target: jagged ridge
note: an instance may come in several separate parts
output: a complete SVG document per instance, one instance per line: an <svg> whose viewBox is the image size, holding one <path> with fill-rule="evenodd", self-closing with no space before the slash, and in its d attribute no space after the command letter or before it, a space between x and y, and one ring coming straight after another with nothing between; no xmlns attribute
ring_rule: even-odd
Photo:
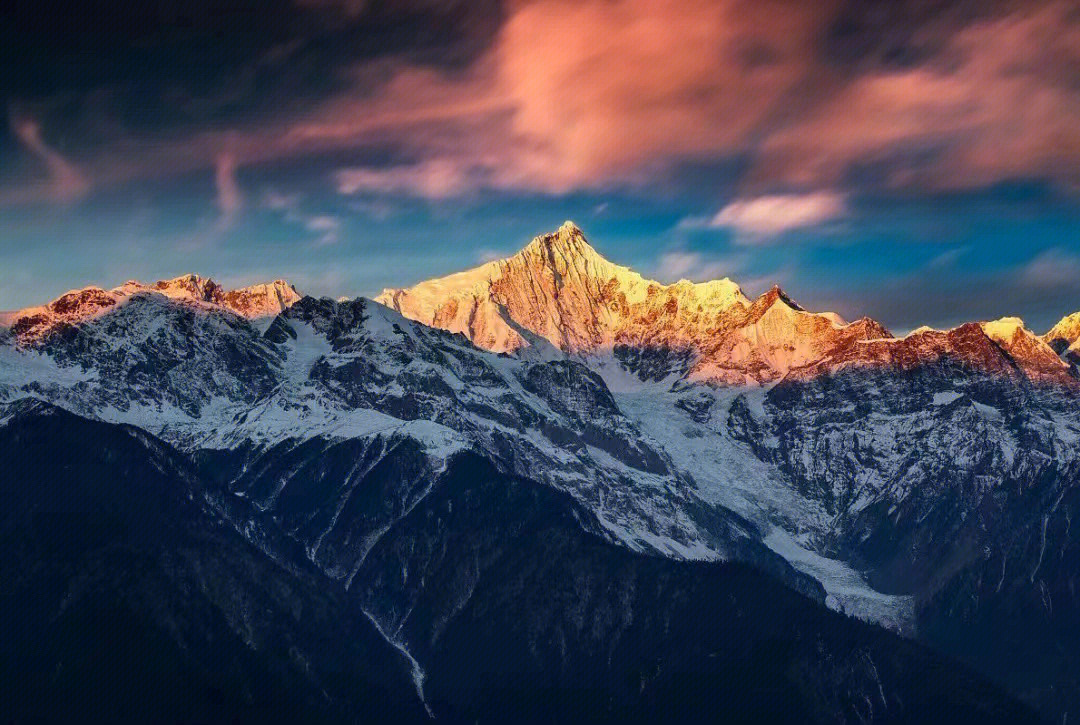
<svg viewBox="0 0 1080 725"><path fill-rule="evenodd" d="M807 313L777 287L751 302L729 278L697 284L683 279L671 285L660 284L603 258L588 243L579 227L568 221L554 233L538 236L515 256L407 289L388 289L375 299L423 323L466 334L477 345L500 352L516 352L532 343L526 333L538 336L563 352L584 356L613 355L643 379L659 379L676 372L694 381L757 382L778 378L792 368L817 358L849 339L888 335L882 326L865 319L849 325L833 313Z"/></svg>
<svg viewBox="0 0 1080 725"><path fill-rule="evenodd" d="M515 256L408 288L384 290L377 300L422 323L464 334L478 346L494 351L522 353L545 342L562 352L585 358L611 357L642 380L659 380L674 375L691 382L754 384L775 381L793 371L815 375L842 365L916 362L948 354L973 366L988 364L989 370L1016 371L1033 380L1072 384L1076 374L1056 356L1080 337L1080 315L1040 339L1014 317L945 332L924 330L898 339L879 323L866 317L849 324L834 313L809 313L777 286L751 302L730 278L697 284L684 280L665 286L599 256L576 225L568 221L555 232L536 237ZM980 349L987 344L1004 352L1009 361L1002 369L996 356ZM977 331L982 342L958 345L953 342Z"/></svg>
<svg viewBox="0 0 1080 725"><path fill-rule="evenodd" d="M42 306L26 308L4 315L0 322L9 328L19 341L25 343L41 337L61 326L77 324L96 317L116 307L134 295L145 294L158 294L174 300L223 308L249 319L272 318L302 298L293 285L282 279L231 290L227 290L213 280L192 273L171 279L145 284L132 279L110 290L92 286L70 291Z"/></svg>

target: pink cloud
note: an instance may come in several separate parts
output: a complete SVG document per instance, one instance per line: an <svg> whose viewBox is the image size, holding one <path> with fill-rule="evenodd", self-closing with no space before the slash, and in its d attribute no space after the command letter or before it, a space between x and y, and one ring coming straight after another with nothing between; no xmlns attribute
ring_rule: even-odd
<svg viewBox="0 0 1080 725"><path fill-rule="evenodd" d="M32 118L12 119L12 129L19 140L27 149L44 162L50 178L45 185L20 189L13 196L13 203L23 203L24 199L28 201L38 195L53 200L64 202L74 201L85 195L90 190L90 183L81 170L66 159L43 140L39 123Z"/></svg>
<svg viewBox="0 0 1080 725"><path fill-rule="evenodd" d="M1014 177L1045 176L1070 184L1080 183L1080 91L1062 72L1080 66L1080 24L1068 21L1069 4L1061 2L1027 6L1005 17L983 21L955 33L938 56L915 68L871 72L845 85L807 117L766 137L755 176L762 184L837 183L854 164L883 161L891 166L891 185L909 188L970 188Z"/></svg>
<svg viewBox="0 0 1080 725"><path fill-rule="evenodd" d="M330 117L298 125L290 135L305 138L348 137L361 131L374 139L387 133L425 161L414 166L391 169L351 169L339 176L339 189L398 191L405 189L441 198L481 186L561 193L576 189L647 183L682 160L739 150L803 73L817 33L828 19L822 10L775 2L634 0L583 3L564 0L540 0L515 6L489 52L464 73L450 74L399 68L377 96L341 102L322 110ZM751 48L770 57L770 62L753 64L744 60Z"/></svg>
<svg viewBox="0 0 1080 725"><path fill-rule="evenodd" d="M380 117L409 125L396 137L424 161L412 169L368 177L373 190L383 178L389 191L406 187L441 198L480 186L556 192L656 183L681 161L749 152L752 161L746 192L761 192L777 186L817 188L842 184L852 167L881 162L889 171L888 184L909 188L973 187L1013 177L1040 176L1080 184L1080 91L1060 73L1080 64L1080 24L1068 22L1065 2L1049 3L971 25L948 37L940 52L917 66L839 77L818 58L818 40L835 11L835 4L637 1L588 2L541 0L515 6L490 52L463 75L402 71L371 104L374 115L355 114L369 124ZM746 61L751 50L768 59L760 64ZM459 183L436 183L439 176Z"/></svg>
<svg viewBox="0 0 1080 725"><path fill-rule="evenodd" d="M673 162L706 154L726 153L745 146L753 132L803 74L818 32L827 20L830 2L815 5L770 2L634 0L586 3L547 0L521 5L504 25L494 51L495 84L512 102L509 130L514 143L516 172L522 184L547 186L558 191L615 180L642 183ZM764 64L747 63L745 59L750 45L771 59Z"/></svg>
<svg viewBox="0 0 1080 725"><path fill-rule="evenodd" d="M383 168L351 168L340 170L336 175L337 188L340 194L355 194L359 192L377 192L412 193L429 198L440 199L458 195L473 187L469 169L450 159L435 159L424 163Z"/></svg>
<svg viewBox="0 0 1080 725"><path fill-rule="evenodd" d="M215 181L217 193L217 204L221 215L220 224L223 228L231 226L243 206L244 199L236 178L236 157L231 153L226 152L218 155L215 170Z"/></svg>
<svg viewBox="0 0 1080 725"><path fill-rule="evenodd" d="M72 164L43 143L37 124L16 130L24 145L48 165L50 183L0 197L0 203L21 203L31 198L74 198L94 186L207 168L221 171L221 149L228 148L233 168L349 148L387 146L416 161L404 166L343 168L334 179L342 193L381 192L444 199L487 188L555 193L663 184L684 162L746 156L750 169L740 193L749 199L772 196L775 189L843 188L853 168L880 164L892 186L907 188L970 187L1014 177L1043 176L1068 184L1080 184L1080 92L1068 73L1080 65L1080 25L1070 19L1067 1L1033 4L953 31L934 54L915 66L842 70L821 58L825 32L837 18L841 2L795 3L769 0L535 0L513 4L489 48L466 67L440 71L394 58L360 63L343 74L346 90L326 100L247 127L151 138L122 138L101 155ZM237 186L217 180L221 211L243 203ZM352 0L304 0L320 6L362 7Z"/></svg>

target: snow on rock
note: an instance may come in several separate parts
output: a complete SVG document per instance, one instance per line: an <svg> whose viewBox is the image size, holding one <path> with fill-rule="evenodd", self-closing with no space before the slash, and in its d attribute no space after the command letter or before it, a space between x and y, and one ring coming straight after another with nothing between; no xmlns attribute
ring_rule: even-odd
<svg viewBox="0 0 1080 725"><path fill-rule="evenodd" d="M1068 377L1068 365L1060 359L1057 353L1048 343L1027 329L1022 320L1016 317L1006 317L995 321L981 323L983 329L989 337L999 344L1021 368L1030 379L1037 380Z"/></svg>
<svg viewBox="0 0 1080 725"><path fill-rule="evenodd" d="M166 286L169 294L146 290L96 294L78 303L106 309L24 344L0 347L0 402L39 397L85 416L141 427L188 451L245 449L313 439L407 438L420 444L428 457L438 461L465 449L480 452L507 472L543 482L568 492L594 511L613 537L632 548L683 558L728 558L749 549L765 559L773 555L721 511L704 516L696 507L689 478L673 470L669 459L622 413L600 376L584 365L557 355L505 356L478 349L463 336L419 324L386 307L362 298L344 302L302 298L274 318L264 331L222 306L191 299L179 289L208 290L197 278ZM549 344L537 338L537 351Z"/></svg>
<svg viewBox="0 0 1080 725"><path fill-rule="evenodd" d="M1080 312L1075 312L1064 317L1047 332L1043 336L1044 341L1060 352L1074 345L1080 338Z"/></svg>
<svg viewBox="0 0 1080 725"><path fill-rule="evenodd" d="M1050 330L1042 336L1042 340L1053 350L1075 371L1080 370L1080 311L1064 317Z"/></svg>
<svg viewBox="0 0 1080 725"><path fill-rule="evenodd" d="M172 279L146 284L131 280L111 290L106 290L93 286L71 291L44 305L6 313L0 319L0 323L22 344L30 343L66 325L73 325L94 319L114 309L124 300L134 295L157 294L173 300L225 309L248 319L268 321L300 299L300 295L292 285L282 280L227 291L213 280L192 273Z"/></svg>
<svg viewBox="0 0 1080 725"><path fill-rule="evenodd" d="M617 395L620 407L670 454L675 465L693 476L697 495L707 504L732 510L754 524L762 534L764 543L800 571L819 581L828 593L827 603L830 607L901 632L911 632L914 616L911 596L882 594L874 589L861 574L841 560L824 556L816 551L830 531L833 515L821 501L802 493L784 469L755 454L753 447L738 438L730 425L733 404L758 417L759 423L766 423L765 388L690 389L677 394L658 389L640 390Z"/></svg>
<svg viewBox="0 0 1080 725"><path fill-rule="evenodd" d="M899 339L869 317L847 323L834 313L814 313L800 307L777 286L751 302L732 280L662 285L605 259L588 243L581 229L569 221L553 233L538 236L515 256L405 289L386 289L376 300L421 323L463 334L483 349L524 355L542 339L553 349L586 362L620 390L643 384L676 381L738 386L770 384L790 375L807 378L848 367L882 366L901 371L924 365L959 364L1009 378L1024 378L1038 384L1074 385L1078 376L1056 354L1080 342L1080 314L1067 318L1040 340L1016 318L964 325L945 331L922 327ZM1080 348L1072 356L1080 362Z"/></svg>
<svg viewBox="0 0 1080 725"><path fill-rule="evenodd" d="M833 313L808 313L775 288L752 303L729 278L694 284L684 279L666 286L606 260L591 247L577 226L569 221L553 233L537 237L513 257L408 288L384 290L377 300L422 323L464 334L477 345L498 352L519 352L530 345L529 332L568 354L607 361L614 357L641 381L665 379L675 371L695 381L742 383L776 379L793 367L818 359L846 339L889 334L882 327L864 320L849 326Z"/></svg>
<svg viewBox="0 0 1080 725"><path fill-rule="evenodd" d="M582 358L616 359L641 380L660 380L675 371L699 382L759 382L779 378L791 368L817 359L852 338L889 335L882 327L865 319L848 326L834 313L811 313L802 309L776 287L752 303L729 278L697 284L684 280L665 286L605 259L591 247L578 227L569 221L553 233L537 237L513 257L408 288L384 290L377 300L424 324L462 333L480 347L498 352L518 352L530 346L529 333L543 339L561 351Z"/></svg>
<svg viewBox="0 0 1080 725"><path fill-rule="evenodd" d="M976 373L1019 383L1045 384L1063 388L1076 388L1078 379L1045 342L1026 329L1016 317L987 323L966 323L949 330L920 328L900 338L866 338L853 345L839 346L819 361L792 370L789 377L800 380L808 380L849 370L878 370L896 373L911 373L916 371L949 369L961 373Z"/></svg>
<svg viewBox="0 0 1080 725"><path fill-rule="evenodd" d="M109 291L90 287L0 318L0 404L37 397L90 417L139 426L189 451L261 449L319 439L416 444L434 470L462 451L480 454L504 471L564 490L595 512L607 535L630 548L678 558L749 560L798 586L808 575L822 584L832 607L908 632L913 618L912 597L925 596L937 582L922 575L954 567L953 541L969 541L965 552L988 552L993 516L1035 483L1080 468L1076 376L1057 354L1080 344L1064 319L1048 336L1036 337L1016 317L944 330L920 328L898 339L867 317L848 323L833 314L807 312L777 287L750 301L731 280L663 285L604 260L570 223L536 239L515 256L407 289L386 290L377 301L302 298L284 281L229 291L195 274L147 285L131 282Z"/></svg>

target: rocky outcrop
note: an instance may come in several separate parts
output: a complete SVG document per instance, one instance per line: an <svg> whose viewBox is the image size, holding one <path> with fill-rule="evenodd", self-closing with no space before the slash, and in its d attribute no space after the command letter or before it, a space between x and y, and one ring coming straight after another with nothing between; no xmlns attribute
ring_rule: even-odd
<svg viewBox="0 0 1080 725"><path fill-rule="evenodd" d="M43 306L32 307L5 314L4 324L22 345L32 345L41 338L60 329L91 320L124 303L133 297L154 295L192 304L228 310L244 318L269 320L299 300L300 296L292 285L282 280L227 291L215 281L191 273L177 278L145 284L132 280L111 290L94 287L71 291Z"/></svg>

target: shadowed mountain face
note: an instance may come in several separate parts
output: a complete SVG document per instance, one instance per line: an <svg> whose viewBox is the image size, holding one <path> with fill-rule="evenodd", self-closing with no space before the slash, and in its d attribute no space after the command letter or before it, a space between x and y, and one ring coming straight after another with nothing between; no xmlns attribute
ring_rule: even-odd
<svg viewBox="0 0 1080 725"><path fill-rule="evenodd" d="M17 404L0 433L4 509L0 517L0 537L5 553L0 569L5 584L0 606L6 626L2 635L3 712L7 718L111 721L206 721L251 720L354 721L360 711L377 720L420 720L425 713L415 696L408 663L349 602L346 595L301 559L278 563L252 545L210 508L191 466L173 449L141 431L89 421L41 404Z"/></svg>
<svg viewBox="0 0 1080 725"><path fill-rule="evenodd" d="M762 574L739 565L680 562L636 554L609 540L588 510L548 486L501 474L481 457L467 453L455 457L416 494L398 473L416 452L401 448L391 469L372 468L354 484L364 494L341 516L389 522L344 579L329 565L313 566L290 523L206 479L184 455L142 431L86 420L38 403L19 403L4 410L0 438L6 505L2 521L5 621L21 623L4 631L5 711L14 716L123 719L246 719L416 721L429 717L450 721L584 718L653 721L677 709L686 720L714 721L719 711L753 719L922 721L949 716L1017 722L1030 716L975 676L910 641L833 613ZM387 518L385 500L416 499Z"/></svg>

